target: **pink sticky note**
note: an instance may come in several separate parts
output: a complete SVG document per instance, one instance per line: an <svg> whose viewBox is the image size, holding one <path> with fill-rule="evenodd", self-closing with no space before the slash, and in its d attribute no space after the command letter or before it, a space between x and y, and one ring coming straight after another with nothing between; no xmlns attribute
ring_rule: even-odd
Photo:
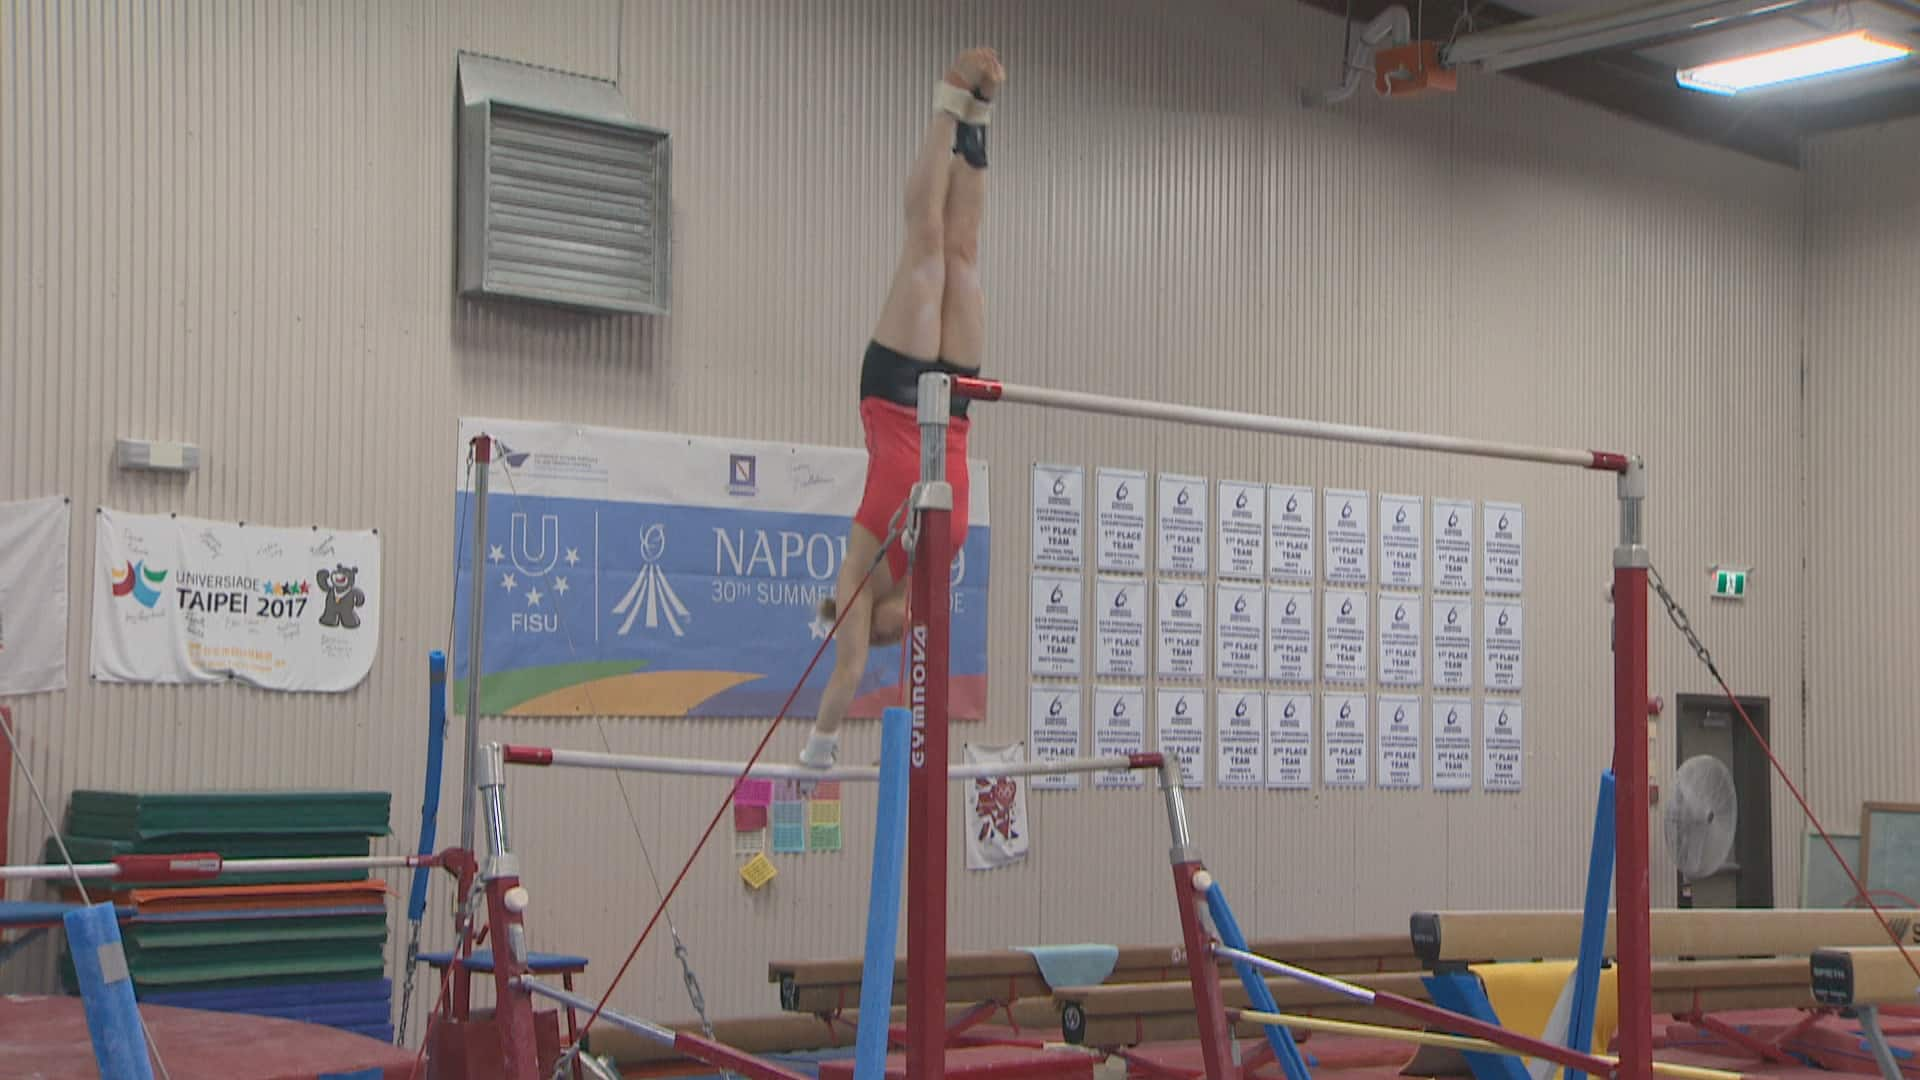
<svg viewBox="0 0 1920 1080"><path fill-rule="evenodd" d="M752 805L736 802L733 808L734 816L734 827L737 832L750 832L767 829L769 821L768 807L764 805Z"/></svg>
<svg viewBox="0 0 1920 1080"><path fill-rule="evenodd" d="M737 805L764 808L772 803L773 783L769 780L747 779L740 781L736 789L734 801Z"/></svg>

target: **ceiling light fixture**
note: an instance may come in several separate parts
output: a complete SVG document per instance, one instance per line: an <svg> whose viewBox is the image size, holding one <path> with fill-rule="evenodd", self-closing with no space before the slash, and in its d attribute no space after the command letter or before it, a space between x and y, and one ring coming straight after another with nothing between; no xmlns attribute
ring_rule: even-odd
<svg viewBox="0 0 1920 1080"><path fill-rule="evenodd" d="M1680 86L1709 93L1732 95L1893 62L1913 55L1912 48L1873 35L1863 30L1681 70L1675 75Z"/></svg>

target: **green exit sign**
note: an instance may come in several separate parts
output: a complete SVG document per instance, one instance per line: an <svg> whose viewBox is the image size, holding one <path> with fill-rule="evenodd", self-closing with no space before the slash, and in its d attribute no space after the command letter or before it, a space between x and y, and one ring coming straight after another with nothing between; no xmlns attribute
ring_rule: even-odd
<svg viewBox="0 0 1920 1080"><path fill-rule="evenodd" d="M1726 567L1715 567L1713 571L1714 575L1714 597L1723 599L1738 600L1744 599L1747 592L1749 570L1740 568Z"/></svg>

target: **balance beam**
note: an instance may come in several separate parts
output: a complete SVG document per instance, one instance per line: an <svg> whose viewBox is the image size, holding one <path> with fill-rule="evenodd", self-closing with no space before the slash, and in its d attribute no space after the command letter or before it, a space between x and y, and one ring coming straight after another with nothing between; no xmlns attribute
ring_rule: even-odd
<svg viewBox="0 0 1920 1080"><path fill-rule="evenodd" d="M946 1000L956 1003L1015 1002L1027 999L1051 1000L1054 989L1044 979L1036 960L1025 951L1007 949L948 955ZM1419 970L1420 964L1403 935L1374 935L1338 938L1254 942L1254 948L1266 955L1337 974ZM769 981L781 987L781 1007L788 1012L831 1014L857 1007L863 963L858 958L802 961L776 961L769 964ZM1107 984L1153 983L1186 976L1185 958L1177 948L1166 946L1123 946ZM904 963L896 963L894 1002L905 1002Z"/></svg>
<svg viewBox="0 0 1920 1080"><path fill-rule="evenodd" d="M1831 1006L1920 1005L1920 982L1896 946L1885 945L1825 948L1814 951L1809 960L1810 991L1819 1004Z"/></svg>
<svg viewBox="0 0 1920 1080"><path fill-rule="evenodd" d="M1886 945L1888 936L1871 911L1843 909L1659 909L1651 913L1651 953L1656 957L1730 958L1768 956L1806 956L1823 947ZM1576 910L1558 911L1471 911L1414 913L1409 922L1413 949L1425 966L1492 961L1572 958L1577 952L1582 914ZM1890 920L1904 939L1912 938L1916 920L1905 916ZM1616 955L1614 917L1610 914L1604 950L1609 957Z"/></svg>
<svg viewBox="0 0 1920 1080"><path fill-rule="evenodd" d="M1817 1004L1806 982L1807 961L1798 957L1657 962L1651 967L1653 1014L1686 1014L1769 1008L1813 1008ZM1062 1038L1070 1043L1108 1049L1141 1043L1195 1038L1197 1029L1191 986L1183 981L1162 983L1058 989L1052 997L1060 1010ZM1387 1026L1409 1027L1406 1018L1379 1008L1355 1005L1337 994L1289 979L1272 979L1267 981L1280 1009ZM1430 1000L1419 973L1392 972L1348 977L1348 982L1420 1001ZM1246 1010L1250 1004L1244 989L1235 983L1222 988L1229 1009ZM1260 1030L1257 1025L1241 1019L1235 1029L1249 1038Z"/></svg>

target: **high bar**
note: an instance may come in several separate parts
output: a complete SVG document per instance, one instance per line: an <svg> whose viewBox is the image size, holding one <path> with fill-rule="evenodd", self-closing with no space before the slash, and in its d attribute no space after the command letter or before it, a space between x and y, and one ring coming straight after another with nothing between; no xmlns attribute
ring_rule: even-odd
<svg viewBox="0 0 1920 1080"><path fill-rule="evenodd" d="M550 766L739 779L745 770L750 778L804 781L878 781L878 766L841 766L824 769L793 765L755 763L749 772L745 762L621 754L504 744L502 752L507 764ZM1131 755L1044 760L1007 764L951 764L948 770L949 779L1026 776L1160 768L1165 758L1160 753L1140 753Z"/></svg>
<svg viewBox="0 0 1920 1080"><path fill-rule="evenodd" d="M960 376L952 379L952 395L958 398L1029 405L1064 410L1171 422L1197 426L1472 456L1536 462L1612 472L1627 472L1630 460L1627 455L1615 452L1541 447L1299 419L1000 382L996 380Z"/></svg>
<svg viewBox="0 0 1920 1080"><path fill-rule="evenodd" d="M184 853L180 854L123 855L104 863L18 865L0 866L0 880L61 880L77 876L84 879L117 878L143 882L174 882L212 879L223 874L312 872L410 868L441 865L442 855L351 856L225 859L214 853Z"/></svg>

